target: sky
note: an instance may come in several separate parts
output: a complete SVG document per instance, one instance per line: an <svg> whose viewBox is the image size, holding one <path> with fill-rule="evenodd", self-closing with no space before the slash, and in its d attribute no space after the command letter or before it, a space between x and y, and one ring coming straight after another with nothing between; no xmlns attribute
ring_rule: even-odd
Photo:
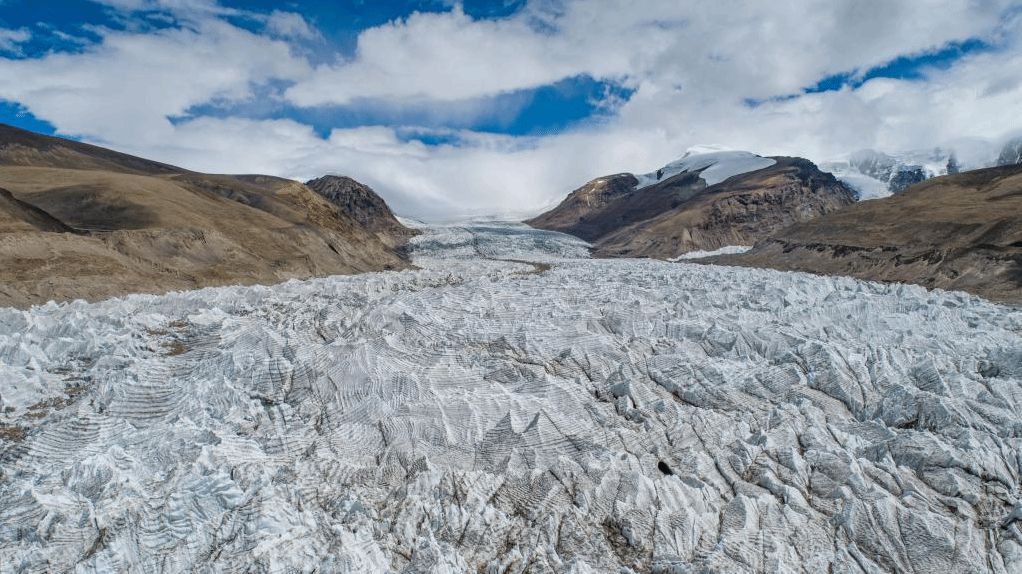
<svg viewBox="0 0 1022 574"><path fill-rule="evenodd" d="M798 155L820 162L866 148L891 152L942 147L981 154L1022 132L1022 0L786 0L782 1L552 0L409 1L319 0L296 2L217 0L0 0L0 121L42 133L77 139L198 171L221 173L262 173L304 180L327 174L349 175L375 188L398 214L434 222L481 214L524 216L541 212L593 177L620 172L647 173L680 157L690 146L712 144L768 155Z"/></svg>

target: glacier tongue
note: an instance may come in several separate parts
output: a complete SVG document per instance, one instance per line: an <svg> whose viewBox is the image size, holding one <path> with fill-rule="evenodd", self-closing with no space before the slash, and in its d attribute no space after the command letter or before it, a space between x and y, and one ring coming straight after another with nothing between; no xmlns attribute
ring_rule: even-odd
<svg viewBox="0 0 1022 574"><path fill-rule="evenodd" d="M807 572L1019 572L1022 561L1022 415L1022 313L968 295L799 274L640 260L589 260L583 243L563 235L492 223L428 228L413 241L418 271L329 278L265 287L233 287L0 312L0 572Z"/></svg>

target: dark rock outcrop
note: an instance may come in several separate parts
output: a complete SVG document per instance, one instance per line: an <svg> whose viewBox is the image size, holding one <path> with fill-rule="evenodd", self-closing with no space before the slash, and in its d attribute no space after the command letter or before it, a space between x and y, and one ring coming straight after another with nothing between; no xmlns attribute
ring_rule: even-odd
<svg viewBox="0 0 1022 574"><path fill-rule="evenodd" d="M381 240L390 245L396 246L404 243L417 232L400 224L384 200L371 188L351 178L344 176L329 175L308 181L305 185L340 208L368 230L376 234Z"/></svg>
<svg viewBox="0 0 1022 574"><path fill-rule="evenodd" d="M996 166L1004 166L1022 164L1022 138L1017 138L1008 142L1003 148L996 162Z"/></svg>
<svg viewBox="0 0 1022 574"><path fill-rule="evenodd" d="M831 275L846 275L869 280L913 283L925 286L968 291L996 301L1022 304L1022 164L977 170L934 178L907 188L901 193L891 197L857 204L813 220L798 223L779 231L759 243L748 253L708 258L707 262L810 272Z"/></svg>
<svg viewBox="0 0 1022 574"><path fill-rule="evenodd" d="M898 193L911 185L927 180L927 175L921 166L906 166L898 169L891 177L888 183L888 189L893 193Z"/></svg>

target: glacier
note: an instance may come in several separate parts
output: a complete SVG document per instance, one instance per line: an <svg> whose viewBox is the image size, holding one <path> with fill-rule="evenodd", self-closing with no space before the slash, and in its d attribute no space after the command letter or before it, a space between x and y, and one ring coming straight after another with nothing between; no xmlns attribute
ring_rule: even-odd
<svg viewBox="0 0 1022 574"><path fill-rule="evenodd" d="M803 274L663 261L590 259L585 242L511 223L479 222L425 227L411 247L418 270L294 281L274 286L232 287L0 311L0 572L514 572L1014 573L1022 571L1022 312L966 294Z"/></svg>

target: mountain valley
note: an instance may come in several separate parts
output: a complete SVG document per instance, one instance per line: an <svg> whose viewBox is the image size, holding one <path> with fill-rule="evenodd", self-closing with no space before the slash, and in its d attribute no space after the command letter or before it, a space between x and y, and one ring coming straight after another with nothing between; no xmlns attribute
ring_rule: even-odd
<svg viewBox="0 0 1022 574"><path fill-rule="evenodd" d="M589 259L587 243L569 236L504 222L422 226L409 245L416 270L323 278L266 286L236 286L0 311L0 553L3 571L436 572L876 573L881 572L1014 573L1022 559L1022 413L1022 314L964 293L787 272L637 259Z"/></svg>
<svg viewBox="0 0 1022 574"><path fill-rule="evenodd" d="M6 129L0 154L0 518L0 572L509 572L536 573L925 572L1013 574L1022 558L1022 315L1017 307L1022 275L1022 165L930 178L886 199L856 202L856 192L805 159L703 149L651 174L602 177L573 192L558 208L528 222L401 223L372 188L335 174L301 183L269 176L201 174L85 145ZM754 245L749 251L684 261L684 254Z"/></svg>

